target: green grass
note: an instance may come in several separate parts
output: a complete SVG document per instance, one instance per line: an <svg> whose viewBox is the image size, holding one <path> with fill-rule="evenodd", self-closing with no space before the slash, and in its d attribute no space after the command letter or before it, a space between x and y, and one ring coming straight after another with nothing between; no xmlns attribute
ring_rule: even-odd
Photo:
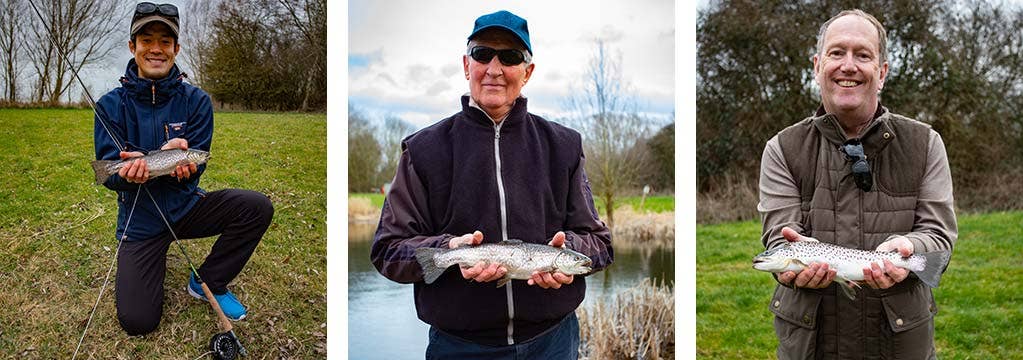
<svg viewBox="0 0 1023 360"><path fill-rule="evenodd" d="M92 110L24 110L0 109L0 168L6 176L0 190L0 304L0 353L30 358L71 358L100 288L117 244L113 235L117 213L115 192L92 183L93 119ZM275 207L274 221L248 264L230 287L249 308L249 318L235 324L235 331L254 358L305 358L325 356L326 324L326 118L325 114L217 113L211 161L200 185L208 191L230 188L252 189L269 195ZM168 255L163 319L155 333L142 337L127 337L117 324L112 286L108 286L82 346L79 358L195 358L207 351L209 338L218 331L210 305L191 298L183 289L188 272L184 258L172 247ZM190 257L200 264L216 239L208 238L184 241Z"/></svg>
<svg viewBox="0 0 1023 360"><path fill-rule="evenodd" d="M968 215L959 218L960 233L954 255L940 286L934 292L939 311L936 317L936 347L941 359L1023 359L1023 326L1023 263L1019 260L1023 243L1023 212ZM767 308L775 283L770 275L751 269L751 258L762 249L758 221L697 226L697 355L702 358L737 358L760 359L773 358L777 344L772 325L772 315Z"/></svg>
<svg viewBox="0 0 1023 360"><path fill-rule="evenodd" d="M384 200L384 195L376 193L349 193L349 197L356 198L366 198L370 199L373 208L379 209L382 208Z"/></svg>

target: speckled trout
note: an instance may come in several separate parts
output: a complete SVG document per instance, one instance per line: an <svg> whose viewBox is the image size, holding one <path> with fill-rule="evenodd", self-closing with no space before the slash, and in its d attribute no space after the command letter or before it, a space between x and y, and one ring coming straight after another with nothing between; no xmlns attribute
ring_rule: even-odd
<svg viewBox="0 0 1023 360"><path fill-rule="evenodd" d="M758 270L777 273L788 271L800 271L808 267L810 263L827 263L829 267L836 270L836 279L840 280L845 294L855 300L855 289L861 286L856 282L864 280L863 269L874 263L883 268L885 259L889 260L893 265L904 268L915 274L923 283L932 288L938 287L942 272L950 257L949 251L938 251L916 254L904 258L897 251L887 252L870 251L847 248L811 239L786 244L763 252L753 258L753 267Z"/></svg>
<svg viewBox="0 0 1023 360"><path fill-rule="evenodd" d="M449 267L456 264L468 268L480 262L489 264L498 263L507 268L507 274L497 282L497 287L502 287L513 279L525 280L530 278L533 272L559 272L570 275L590 273L591 258L575 251L546 245L525 243L520 240L511 239L500 243L487 243L473 246L465 245L453 249L423 248L416 249L415 255L424 272L424 279L427 284L433 283Z"/></svg>
<svg viewBox="0 0 1023 360"><path fill-rule="evenodd" d="M206 163L210 156L209 152L193 149L184 150L178 149L171 149L167 150L157 150L151 151L143 157L150 172L150 177L153 178L170 174L178 165L182 165L193 162L199 165ZM123 160L96 160L92 162L92 166L95 173L95 178L96 184L103 184L111 175L115 174L123 167L137 158L131 158Z"/></svg>

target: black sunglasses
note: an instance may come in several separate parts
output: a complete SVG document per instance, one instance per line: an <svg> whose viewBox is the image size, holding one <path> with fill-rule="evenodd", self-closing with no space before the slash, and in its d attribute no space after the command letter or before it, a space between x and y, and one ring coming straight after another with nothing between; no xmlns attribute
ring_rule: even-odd
<svg viewBox="0 0 1023 360"><path fill-rule="evenodd" d="M486 64L490 62L493 58L496 55L502 64L509 66L519 65L525 61L525 55L521 50L513 49L506 49L498 50L484 46L475 46L470 50L469 55L476 61Z"/></svg>
<svg viewBox="0 0 1023 360"><path fill-rule="evenodd" d="M840 148L850 161L852 161L851 168L854 180L858 188L866 192L870 191L872 187L872 177L869 162L868 164L862 143L859 140L853 139L845 142Z"/></svg>
<svg viewBox="0 0 1023 360"><path fill-rule="evenodd" d="M137 3L133 20L137 19L157 13L169 17L176 19L178 16L178 10L176 6L172 4L156 4L149 2L143 2L138 4Z"/></svg>

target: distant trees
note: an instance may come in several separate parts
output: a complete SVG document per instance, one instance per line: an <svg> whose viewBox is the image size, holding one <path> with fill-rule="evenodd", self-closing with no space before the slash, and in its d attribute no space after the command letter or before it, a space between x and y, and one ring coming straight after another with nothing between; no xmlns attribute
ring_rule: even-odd
<svg viewBox="0 0 1023 360"><path fill-rule="evenodd" d="M201 74L202 86L218 102L239 105L247 109L276 110L299 110L322 109L326 107L326 0L258 0L254 1L224 0L218 7L217 15L211 19L212 29L208 47L200 46L200 56L196 58Z"/></svg>
<svg viewBox="0 0 1023 360"><path fill-rule="evenodd" d="M216 105L242 109L315 111L326 109L326 0L192 0L180 10L182 52L177 59L192 81L212 95ZM77 70L108 60L113 49L123 49L134 3L118 0L0 0L0 78L3 90L0 94L5 103L29 102L46 105L73 102L68 91L76 82L70 69L60 54L65 51ZM57 45L51 43L47 31L30 6L30 1L40 9Z"/></svg>
<svg viewBox="0 0 1023 360"><path fill-rule="evenodd" d="M354 106L350 105L348 117L348 126L349 192L363 192L376 191L386 183L391 182L395 174L401 153L401 141L416 130L414 126L394 115L385 116L382 121L375 121Z"/></svg>
<svg viewBox="0 0 1023 360"><path fill-rule="evenodd" d="M888 30L890 71L880 98L886 108L930 124L942 135L948 152L956 191L957 207L974 209L1002 209L1023 207L1018 194L1023 191L1023 183L1017 180L1023 172L1023 44L1023 10L1016 6L977 1L929 0L890 1L876 0L856 3L858 7L878 17ZM778 131L810 115L819 103L819 91L813 79L811 57L814 53L819 25L835 14L854 5L841 1L803 1L715 1L698 13L697 46L697 180L699 193L732 193L734 182L755 186L759 170L760 155L767 140ZM732 207L755 208L755 199Z"/></svg>
<svg viewBox="0 0 1023 360"><path fill-rule="evenodd" d="M381 184L377 182L379 169L381 162L381 147L374 136L374 128L368 119L357 109L350 107L348 114L348 192L368 192L379 187Z"/></svg>

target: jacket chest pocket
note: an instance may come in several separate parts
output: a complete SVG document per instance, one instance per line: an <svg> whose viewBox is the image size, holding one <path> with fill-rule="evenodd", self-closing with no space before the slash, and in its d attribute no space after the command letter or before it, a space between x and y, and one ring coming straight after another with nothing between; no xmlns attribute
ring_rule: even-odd
<svg viewBox="0 0 1023 360"><path fill-rule="evenodd" d="M188 124L187 122L170 122L164 124L164 129L165 141L175 138L184 138L187 132Z"/></svg>

